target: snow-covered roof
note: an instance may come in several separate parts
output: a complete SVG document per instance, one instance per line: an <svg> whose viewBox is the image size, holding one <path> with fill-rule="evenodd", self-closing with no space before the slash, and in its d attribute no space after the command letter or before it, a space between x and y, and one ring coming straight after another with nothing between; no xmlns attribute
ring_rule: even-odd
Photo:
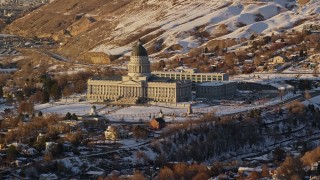
<svg viewBox="0 0 320 180"><path fill-rule="evenodd" d="M248 167L239 167L238 171L242 171L257 172L261 172L262 171L261 167L252 168Z"/></svg>
<svg viewBox="0 0 320 180"><path fill-rule="evenodd" d="M34 148L28 148L25 152L25 154L29 155L33 155L38 154L38 151Z"/></svg>
<svg viewBox="0 0 320 180"><path fill-rule="evenodd" d="M39 178L39 180L55 180L59 178L53 173L49 173L47 174L41 174Z"/></svg>
<svg viewBox="0 0 320 180"><path fill-rule="evenodd" d="M92 175L98 175L99 176L104 175L104 171L89 171L85 174Z"/></svg>
<svg viewBox="0 0 320 180"><path fill-rule="evenodd" d="M220 86L232 83L232 81L224 81L216 82L218 81L214 81L210 82L206 82L198 84L198 86Z"/></svg>

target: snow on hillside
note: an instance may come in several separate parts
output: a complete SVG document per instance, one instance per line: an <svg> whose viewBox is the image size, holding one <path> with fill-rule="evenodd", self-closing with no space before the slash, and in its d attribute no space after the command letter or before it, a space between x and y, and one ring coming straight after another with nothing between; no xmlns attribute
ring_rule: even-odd
<svg viewBox="0 0 320 180"><path fill-rule="evenodd" d="M150 54L155 56L164 52L173 56L188 52L193 48L206 45L216 39L248 37L254 34L265 34L281 32L286 29L296 28L301 29L304 23L317 23L320 19L320 0L312 0L305 5L298 5L295 0L196 0L146 0L112 1L55 0L54 3L50 3L16 20L5 28L2 32L31 37L35 36L52 38L63 45L57 51L62 55L71 59L77 59L88 51L103 52L113 55L119 55L128 54L136 41L141 37Z"/></svg>
<svg viewBox="0 0 320 180"><path fill-rule="evenodd" d="M320 5L320 1L312 1L308 4L300 9L294 8L290 10L286 8L295 4L295 2L285 0L281 0L261 2L241 0L229 1L222 1L218 0L210 1L193 1L187 2L179 1L175 6L165 0L162 6L155 6L160 2L153 0L147 2L154 8L132 13L122 18L115 31L114 35L117 37L123 36L123 40L127 34L133 33L137 34L144 29L156 29L144 36L156 36L148 42L146 46L153 46L157 41L162 40L165 47L169 47L173 45L180 45L182 50L175 51L179 53L186 53L192 48L200 46L204 43L202 39L193 35L195 28L201 27L213 37L217 31L220 24L225 24L230 33L226 35L216 38L219 39L249 37L253 34L266 34L275 31L292 28L301 20L308 18L314 19L319 18ZM106 45L100 45L91 51L102 51L111 54L117 54L126 53L130 50L130 46L121 47ZM164 52L166 49L162 49Z"/></svg>
<svg viewBox="0 0 320 180"><path fill-rule="evenodd" d="M294 9L291 11L286 8L290 2L284 1L264 2L260 3L241 1L224 1L196 2L182 3L176 6L168 6L168 2L162 6L163 8L152 9L145 10L138 13L132 14L122 20L118 25L115 32L115 36L120 36L124 34L133 33L140 29L150 29L160 27L145 36L160 33L161 35L150 41L145 46L151 46L153 42L162 39L165 46L168 47L178 44L182 46L182 50L174 51L177 53L186 53L191 49L202 45L200 40L192 34L195 28L203 26L204 31L208 32L212 35L214 35L219 25L223 24L227 25L228 30L232 32L217 39L249 37L253 34L265 34L283 29L291 28L299 21L306 18L306 15L314 14L319 15L320 3L315 1L310 3L298 11ZM100 45L92 51L103 51L112 54L119 54L129 52L130 46L122 47L116 47L110 48L110 46ZM149 4L158 3L155 1L148 1ZM166 14L163 16L160 14Z"/></svg>
<svg viewBox="0 0 320 180"><path fill-rule="evenodd" d="M259 22L256 22L242 28L240 28L229 34L225 36L219 38L219 39L234 38L239 38L243 37L248 38L253 34L266 34L271 32L275 30L286 29L293 27L294 23L295 23L302 18L298 16L292 16L292 12L286 12L275 16L267 20Z"/></svg>

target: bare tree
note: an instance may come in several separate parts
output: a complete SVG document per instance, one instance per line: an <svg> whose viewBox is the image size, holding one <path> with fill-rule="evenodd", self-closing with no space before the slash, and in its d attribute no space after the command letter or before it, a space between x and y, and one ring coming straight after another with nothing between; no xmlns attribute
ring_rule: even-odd
<svg viewBox="0 0 320 180"><path fill-rule="evenodd" d="M161 169L157 179L160 180L174 180L175 178L174 179L174 174L172 170L169 168L165 166L165 167Z"/></svg>
<svg viewBox="0 0 320 180"><path fill-rule="evenodd" d="M143 175L144 174L139 171L135 171L133 175L130 179L131 180L146 180L147 178Z"/></svg>
<svg viewBox="0 0 320 180"><path fill-rule="evenodd" d="M276 171L279 178L282 179L290 179L297 176L301 178L303 177L304 173L303 167L301 162L299 159L288 156L285 160Z"/></svg>

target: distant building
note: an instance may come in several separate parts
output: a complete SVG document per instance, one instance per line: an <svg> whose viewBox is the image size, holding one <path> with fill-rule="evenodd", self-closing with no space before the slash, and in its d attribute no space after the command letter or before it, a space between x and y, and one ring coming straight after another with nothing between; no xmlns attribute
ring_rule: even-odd
<svg viewBox="0 0 320 180"><path fill-rule="evenodd" d="M110 64L111 60L111 58L106 53L100 52L88 52L84 54L84 59L94 64Z"/></svg>
<svg viewBox="0 0 320 180"><path fill-rule="evenodd" d="M247 59L249 60L244 60L244 65L253 65L254 61L251 59Z"/></svg>
<svg viewBox="0 0 320 180"><path fill-rule="evenodd" d="M197 69L193 68L180 68L182 69L177 69L177 71L158 71L152 72L152 74L160 78L167 78L179 80L190 80L194 83L206 82L217 81L228 81L229 79L229 75L225 73L199 73Z"/></svg>
<svg viewBox="0 0 320 180"><path fill-rule="evenodd" d="M164 118L164 115L161 109L160 108L159 115L157 115L161 118Z"/></svg>
<svg viewBox="0 0 320 180"><path fill-rule="evenodd" d="M0 150L4 150L5 146L5 144L1 144L0 142Z"/></svg>
<svg viewBox="0 0 320 180"><path fill-rule="evenodd" d="M255 172L259 174L260 175L262 171L263 170L259 167L255 168L245 167L239 167L238 169L238 173L245 177L249 176L250 173Z"/></svg>
<svg viewBox="0 0 320 180"><path fill-rule="evenodd" d="M203 90L203 85L197 85L197 83L210 82L220 82L229 80L229 75L225 73L201 73L195 68L186 68L181 66L174 71L162 71L150 72L150 63L147 51L143 46L141 42L137 42L139 43L133 48L128 66L128 75L120 77L95 77L89 80L88 79L87 100L93 102L111 102L119 104L132 104L154 102L161 102L170 103L185 102L191 100L192 93L191 92L192 87L198 86L197 90ZM210 89L222 90L219 94L227 95L234 91L235 89L231 90L223 88L224 86L218 86ZM201 97L206 95L202 92L198 92ZM224 85L229 87L231 85Z"/></svg>
<svg viewBox="0 0 320 180"><path fill-rule="evenodd" d="M87 100L94 102L114 101L120 104L128 104L145 103L150 101L174 103L191 100L191 89L192 83L187 80L175 80L167 78L159 78L151 74L150 67L150 63L147 51L143 46L141 42L139 41L132 51L130 60L128 64L128 75L126 76L111 78L113 77L98 77L88 80Z"/></svg>
<svg viewBox="0 0 320 180"><path fill-rule="evenodd" d="M110 140L115 141L121 139L130 137L129 136L129 132L117 126L108 126L107 130L103 133L105 134L105 138L106 140Z"/></svg>
<svg viewBox="0 0 320 180"><path fill-rule="evenodd" d="M276 56L272 59L271 64L282 64L286 62L287 61L287 57L283 56Z"/></svg>
<svg viewBox="0 0 320 180"><path fill-rule="evenodd" d="M46 141L45 146L46 151L52 152L57 150L58 146L58 143L54 142L47 142Z"/></svg>
<svg viewBox="0 0 320 180"><path fill-rule="evenodd" d="M308 24L303 26L303 30L306 32L315 33L320 33L320 25L316 24Z"/></svg>
<svg viewBox="0 0 320 180"><path fill-rule="evenodd" d="M64 121L59 121L59 123L64 125L68 125L68 128L69 126L71 132L74 132L81 128L83 125L84 124L83 121L73 120L62 120Z"/></svg>
<svg viewBox="0 0 320 180"><path fill-rule="evenodd" d="M96 107L97 106L93 105L90 110L90 111L88 115L84 115L78 118L82 121L82 122L88 126L93 127L103 127L106 123L107 120L102 116L97 113ZM81 125L83 124L78 124Z"/></svg>
<svg viewBox="0 0 320 180"><path fill-rule="evenodd" d="M199 98L205 98L213 100L230 99L235 96L237 89L237 84L234 82L208 82L204 83L198 84L196 86L196 97Z"/></svg>
<svg viewBox="0 0 320 180"><path fill-rule="evenodd" d="M37 137L36 141L39 142L45 141L47 138L45 134L39 133L39 135Z"/></svg>
<svg viewBox="0 0 320 180"><path fill-rule="evenodd" d="M106 175L105 171L102 169L98 167L96 167L90 166L89 168L85 170L86 173L80 177L82 178L80 179L98 179L98 178Z"/></svg>
<svg viewBox="0 0 320 180"><path fill-rule="evenodd" d="M58 180L57 174L56 176L54 173L49 173L47 174L42 174L39 176L39 180Z"/></svg>

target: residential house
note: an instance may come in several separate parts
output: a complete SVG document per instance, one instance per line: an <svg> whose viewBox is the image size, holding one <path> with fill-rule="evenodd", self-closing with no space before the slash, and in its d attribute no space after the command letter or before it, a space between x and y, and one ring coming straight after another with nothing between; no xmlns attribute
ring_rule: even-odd
<svg viewBox="0 0 320 180"><path fill-rule="evenodd" d="M154 130L159 130L165 127L166 124L164 119L161 117L157 118L153 118L150 122L150 128Z"/></svg>
<svg viewBox="0 0 320 180"><path fill-rule="evenodd" d="M61 121L58 123L65 125L67 125L70 129L71 132L74 132L81 128L83 126L83 122L82 121L72 120L63 120L65 121Z"/></svg>
<svg viewBox="0 0 320 180"><path fill-rule="evenodd" d="M271 61L270 64L282 64L286 62L287 61L287 57L280 55L279 56L275 56Z"/></svg>
<svg viewBox="0 0 320 180"><path fill-rule="evenodd" d="M261 167L252 168L248 167L239 167L238 169L238 173L244 176L245 177L247 177L251 174L249 173L255 172L259 174L261 174L262 170Z"/></svg>
<svg viewBox="0 0 320 180"><path fill-rule="evenodd" d="M304 25L303 28L305 32L316 33L320 33L320 25L314 24L306 24L308 25Z"/></svg>
<svg viewBox="0 0 320 180"><path fill-rule="evenodd" d="M46 141L45 146L46 151L52 152L57 151L58 147L58 143L54 142L47 142Z"/></svg>
<svg viewBox="0 0 320 180"><path fill-rule="evenodd" d="M244 65L251 65L249 66L253 65L254 61L251 59L247 59L249 60L244 60Z"/></svg>
<svg viewBox="0 0 320 180"><path fill-rule="evenodd" d="M0 142L0 150L4 150L5 148L5 144L1 144Z"/></svg>
<svg viewBox="0 0 320 180"><path fill-rule="evenodd" d="M39 133L39 135L37 137L36 141L39 142L45 141L47 138L45 134Z"/></svg>
<svg viewBox="0 0 320 180"><path fill-rule="evenodd" d="M81 117L78 117L79 119L80 120L84 122L84 123L90 127L96 128L97 127L103 127L106 123L106 119L102 116L98 115L97 111L96 106L93 105L90 110L89 115L85 115Z"/></svg>
<svg viewBox="0 0 320 180"><path fill-rule="evenodd" d="M56 175L53 173L49 173L47 174L42 174L39 176L39 180L57 180L58 179L57 175Z"/></svg>
<svg viewBox="0 0 320 180"><path fill-rule="evenodd" d="M105 171L102 169L98 167L91 166L85 170L86 174L85 172L82 176L81 174L81 179L99 179L97 178L102 177L106 175Z"/></svg>
<svg viewBox="0 0 320 180"><path fill-rule="evenodd" d="M108 126L107 130L104 132L106 140L111 140L115 141L121 139L130 137L129 136L129 132L127 130L120 128L122 127L116 126Z"/></svg>

